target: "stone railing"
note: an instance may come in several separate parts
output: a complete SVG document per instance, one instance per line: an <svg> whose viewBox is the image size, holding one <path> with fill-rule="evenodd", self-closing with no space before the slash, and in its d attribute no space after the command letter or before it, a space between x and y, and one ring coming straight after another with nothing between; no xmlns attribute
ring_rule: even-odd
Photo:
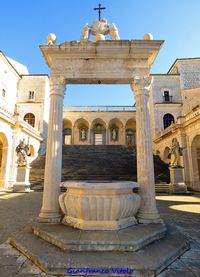
<svg viewBox="0 0 200 277"><path fill-rule="evenodd" d="M7 115L12 116L13 116L14 113L13 113L5 108L4 106L0 105L0 112L1 112Z"/></svg>
<svg viewBox="0 0 200 277"><path fill-rule="evenodd" d="M132 112L136 111L136 108L133 106L64 106L63 109L63 111L96 111L96 112L100 111L109 112L113 111L126 112Z"/></svg>

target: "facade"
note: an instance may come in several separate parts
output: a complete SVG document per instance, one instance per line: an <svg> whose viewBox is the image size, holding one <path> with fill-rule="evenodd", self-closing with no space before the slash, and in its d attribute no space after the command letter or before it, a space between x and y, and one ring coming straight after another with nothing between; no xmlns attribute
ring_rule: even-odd
<svg viewBox="0 0 200 277"><path fill-rule="evenodd" d="M47 131L48 121L46 117L48 106L49 80L48 75L30 75L26 67L7 57L0 51L0 188L8 189L12 187L15 182L16 176L16 159L17 159L15 150L21 140L25 140L30 146L30 155L29 160L31 161L37 158L38 153L44 153L45 149L45 140Z"/></svg>
<svg viewBox="0 0 200 277"><path fill-rule="evenodd" d="M151 117L151 123L153 146L154 154L158 155L164 162L169 163L169 152L172 139L176 136L183 150L182 166L184 166L185 180L186 184L191 188L200 192L200 59L195 58L193 59L177 59L167 74L153 74L149 106ZM48 123L49 99L49 79L47 75L30 75L26 67L8 58L0 51L0 188L8 188L12 187L15 181L16 169L16 156L15 149L21 139L29 140L31 156L30 161L36 159L39 154L44 154L46 149L46 142ZM136 146L136 107L132 106L128 107L114 106L106 107L95 106L91 107L64 107L63 114L63 143L68 144L85 145L92 144L97 145L101 144L116 145Z"/></svg>

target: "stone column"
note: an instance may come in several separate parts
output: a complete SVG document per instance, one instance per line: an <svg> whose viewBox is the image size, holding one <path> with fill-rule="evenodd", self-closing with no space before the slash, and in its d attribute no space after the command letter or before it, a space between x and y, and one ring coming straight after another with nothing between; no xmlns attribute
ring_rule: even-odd
<svg viewBox="0 0 200 277"><path fill-rule="evenodd" d="M151 84L151 77L143 77L141 78L135 77L133 82L131 84L131 89L135 92L136 98L136 126L137 156L137 180L140 186L139 193L142 199L141 206L137 216L139 223L156 223L161 222L156 206L155 193L154 167L153 163L153 159L152 142L150 121L149 106L149 95Z"/></svg>
<svg viewBox="0 0 200 277"><path fill-rule="evenodd" d="M56 77L50 77L50 98L49 121L48 129L47 146L46 155L45 178L44 183L43 202L41 211L39 215L38 221L45 222L56 223L60 221L59 204L58 199L60 191L61 174L62 166L62 129L63 105L63 101L65 89L65 84L63 78Z"/></svg>

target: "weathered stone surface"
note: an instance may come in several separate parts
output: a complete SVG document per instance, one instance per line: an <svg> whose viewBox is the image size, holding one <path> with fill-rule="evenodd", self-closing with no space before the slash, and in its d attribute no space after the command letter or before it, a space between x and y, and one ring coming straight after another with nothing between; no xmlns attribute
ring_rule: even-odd
<svg viewBox="0 0 200 277"><path fill-rule="evenodd" d="M129 227L138 224L135 216L140 206L141 200L140 196L132 191L140 186L138 183L129 181L102 182L88 181L69 181L62 184L68 190L59 196L59 203L64 215L62 222L63 224L72 226L79 229L86 230L117 230Z"/></svg>
<svg viewBox="0 0 200 277"><path fill-rule="evenodd" d="M63 251L43 240L38 238L32 234L31 230L27 228L16 236L10 239L10 243L32 260L37 265L49 274L66 274L69 268L78 268L107 269L110 273L112 269L121 268L126 268L134 270L130 276L152 276L161 271L171 263L179 256L188 249L187 239L175 230L169 230L169 231L166 237L136 252L111 252L107 251L97 252L88 251L86 256L85 252L67 251ZM128 276L123 274L120 276Z"/></svg>
<svg viewBox="0 0 200 277"><path fill-rule="evenodd" d="M118 231L86 231L75 229L69 226L65 226L61 224L57 225L39 224L33 224L32 227L34 234L55 245L64 250L89 251L114 251L135 251L147 245L152 242L161 238L166 234L166 228L161 224L138 225L131 227Z"/></svg>

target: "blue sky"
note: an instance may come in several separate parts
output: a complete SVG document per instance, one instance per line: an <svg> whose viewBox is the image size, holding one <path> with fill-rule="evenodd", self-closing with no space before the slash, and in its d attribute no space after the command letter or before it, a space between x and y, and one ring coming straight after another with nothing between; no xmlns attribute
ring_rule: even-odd
<svg viewBox="0 0 200 277"><path fill-rule="evenodd" d="M46 36L51 32L56 34L58 44L66 41L75 40L79 40L82 28L87 21L90 25L97 16L97 13L92 9L98 5L99 0L7 0L0 3L1 14L0 19L0 49L8 56L26 65L31 73L50 73L47 67L39 49L39 45L46 43ZM121 39L142 39L144 34L148 32L152 33L155 39L162 39L166 41L162 48L152 69L152 73L166 73L176 58L195 57L200 57L200 0L110 0L102 0L101 3L108 8L104 11L102 16L107 18L110 23L115 23L118 27ZM105 86L101 85L95 86L84 86L72 85L68 87L65 98L65 105L132 105L134 101L133 96L128 86Z"/></svg>

